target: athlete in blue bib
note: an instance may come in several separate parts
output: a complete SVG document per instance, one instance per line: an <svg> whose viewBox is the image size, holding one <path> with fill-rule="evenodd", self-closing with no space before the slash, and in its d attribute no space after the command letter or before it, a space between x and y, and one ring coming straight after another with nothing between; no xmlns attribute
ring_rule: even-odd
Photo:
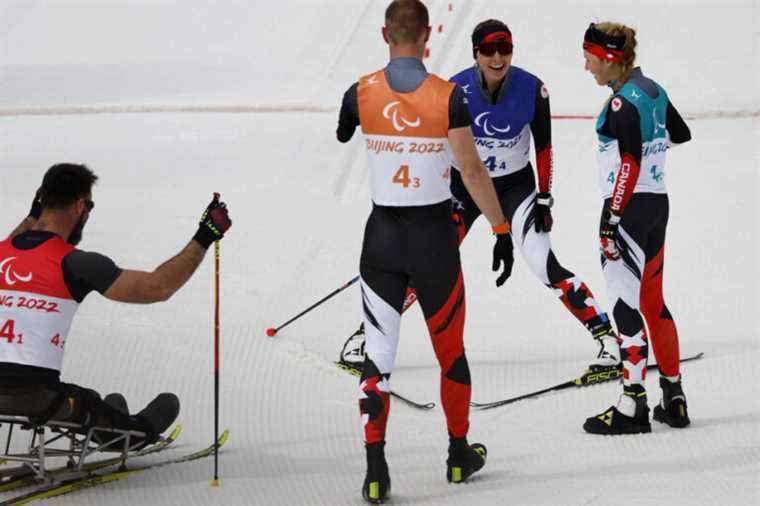
<svg viewBox="0 0 760 506"><path fill-rule="evenodd" d="M663 391L662 401L654 410L654 419L674 427L685 427L690 423L679 371L679 341L673 318L664 301L662 290L665 237L669 207L665 184L666 152L671 145L686 142L691 138L690 131L662 87L644 75L638 67L634 67L636 42L634 30L618 23L590 24L583 45L586 68L600 85L608 85L613 91L597 120L599 184L604 204L600 228L600 242L603 270L620 337L623 366L624 391L616 405L587 420L583 427L587 432L601 434L650 433L649 412L644 384L648 351L648 336L652 339L660 373L660 385Z"/></svg>
<svg viewBox="0 0 760 506"><path fill-rule="evenodd" d="M490 174L505 217L512 224L511 235L516 246L537 278L557 295L566 307L600 343L600 350L588 369L588 379L620 369L620 353L617 339L609 319L586 284L573 273L559 263L552 249L549 233L553 223L550 209L553 203L551 193L552 171L551 121L548 90L542 81L531 73L512 65L512 34L505 23L495 20L488 20L476 25L472 35L474 65L451 78L463 93L472 119L471 125L479 155ZM454 157L452 155L451 187L454 217L458 224L460 243L481 213L464 185ZM364 360L364 327L360 327L344 344L339 361L346 367L360 370ZM538 191L530 157L531 137L535 144ZM417 294L410 288L403 306L402 313L415 302ZM511 272L511 265L495 281L501 287Z"/></svg>
<svg viewBox="0 0 760 506"><path fill-rule="evenodd" d="M606 315L585 283L572 272L559 263L552 249L550 235L553 220L550 209L553 203L551 189L553 173L549 95L546 87L538 77L518 67L511 65L513 48L512 34L506 24L497 20L488 20L476 25L472 35L474 65L450 78L464 90L473 120L472 128L478 151L491 176L505 215L512 225L512 235L516 246L534 274L543 284L554 291L567 308L601 344L600 352L589 368L593 371L615 370L620 366L620 356L616 336ZM451 187L455 211L462 221L462 239L480 214L463 184L458 170L452 170ZM530 157L531 136L534 142L538 190Z"/></svg>

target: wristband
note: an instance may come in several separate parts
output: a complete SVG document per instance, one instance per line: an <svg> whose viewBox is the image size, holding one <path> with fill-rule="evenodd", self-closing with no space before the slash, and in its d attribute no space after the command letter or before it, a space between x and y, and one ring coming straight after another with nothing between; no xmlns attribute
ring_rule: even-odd
<svg viewBox="0 0 760 506"><path fill-rule="evenodd" d="M492 226L492 229L493 233L497 235L502 234L506 234L510 232L510 227L509 223L506 221L500 225L496 226Z"/></svg>
<svg viewBox="0 0 760 506"><path fill-rule="evenodd" d="M536 202L537 204L545 206L550 208L554 205L554 200L551 194L547 193L540 193L537 195Z"/></svg>

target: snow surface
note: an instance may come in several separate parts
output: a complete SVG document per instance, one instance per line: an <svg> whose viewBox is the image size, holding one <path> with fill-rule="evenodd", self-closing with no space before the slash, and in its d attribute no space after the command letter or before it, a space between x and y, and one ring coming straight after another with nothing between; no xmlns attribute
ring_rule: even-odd
<svg viewBox="0 0 760 506"><path fill-rule="evenodd" d="M385 2L339 0L270 2L3 0L0 13L0 230L10 230L22 217L46 167L61 160L86 162L102 177L93 195L97 203L81 247L109 254L122 267L152 269L184 246L213 190L229 203L234 225L222 244L222 425L232 431L221 457L221 488L211 489L212 460L171 467L51 501L60 505L170 504L359 504L364 465L355 379L331 366L344 340L360 322L359 294L356 285L269 340L264 333L356 275L363 226L370 207L364 159L356 140L346 147L334 141L335 113L305 112L336 109L344 90L361 74L383 67L387 54L379 34ZM758 280L758 2L555 2L545 9L532 2L428 1L434 27L428 67L446 77L471 63L468 36L475 23L490 16L506 19L516 36L515 63L541 76L551 89L553 113L594 115L607 95L584 71L578 42L589 20L624 19L638 28L642 68L666 87L677 107L692 115L721 112L746 117L691 121L694 141L670 152L668 173L671 204L665 295L679 328L683 355L705 351L705 359L682 366L693 426L680 431L655 424L651 435L605 438L584 434L581 423L614 402L621 388L616 384L573 390L472 415L471 441L483 441L489 448L488 466L467 485L445 484L446 429L440 407L423 413L393 402L387 448L395 504L534 504L538 505L645 504L760 504L760 390L754 369L760 358ZM212 324L212 258L170 302L145 307L116 304L94 294L80 307L67 349L63 378L107 392L122 391L136 411L162 390L174 391L181 397L184 432L174 454L210 443L213 427ZM475 400L495 400L576 377L596 351L595 343L518 259L510 282L496 290L489 266L492 240L482 219L461 247L468 299L466 340ZM598 262L596 227L600 205L596 184L591 121L554 121L556 224L551 238L560 261L581 276L604 303L605 291ZM392 388L421 402L438 401L438 370L419 309L405 316ZM65 113L70 107L206 107L219 105L295 109L303 112L246 114L192 113L23 116L43 106ZM656 373L648 378L652 406L659 398Z"/></svg>

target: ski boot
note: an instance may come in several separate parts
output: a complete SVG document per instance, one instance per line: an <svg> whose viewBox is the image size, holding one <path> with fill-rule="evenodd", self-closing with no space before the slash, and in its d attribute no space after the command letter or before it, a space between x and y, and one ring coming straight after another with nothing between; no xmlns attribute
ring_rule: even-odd
<svg viewBox="0 0 760 506"><path fill-rule="evenodd" d="M582 385L587 385L618 378L621 374L622 365L621 356L618 339L610 327L608 332L600 337L596 338L600 344L600 349L595 360L589 366L586 372L582 375L581 379Z"/></svg>
<svg viewBox="0 0 760 506"><path fill-rule="evenodd" d="M690 420L688 416L686 399L681 384L681 377L679 374L677 382L673 382L666 377L660 375L659 382L663 392L662 402L654 408L653 416L654 420L668 425L675 428L684 428L690 424Z"/></svg>
<svg viewBox="0 0 760 506"><path fill-rule="evenodd" d="M179 413L180 405L178 397L172 393L161 393L142 410L135 416L139 419L143 421L146 426L148 434L145 440L145 444L151 444L159 439L160 435L168 429L176 419Z"/></svg>
<svg viewBox="0 0 760 506"><path fill-rule="evenodd" d="M93 439L100 447L101 451L121 452L122 448L121 444L109 444L114 438L114 433L109 431L99 431L93 431ZM103 399L103 403L109 406L123 415L129 417L127 402L123 395L119 393L110 393ZM109 426L119 423L114 418L119 415L106 414L104 425ZM103 420L98 421L103 422Z"/></svg>
<svg viewBox="0 0 760 506"><path fill-rule="evenodd" d="M383 504L390 495L391 489L391 481L389 475L387 463L385 459L384 450L385 442L366 444L367 471L362 489L362 495L365 501L374 504Z"/></svg>
<svg viewBox="0 0 760 506"><path fill-rule="evenodd" d="M357 376L361 376L363 369L365 356L364 351L365 340L364 333L364 323L362 323L355 333L351 335L343 345L337 365L348 372Z"/></svg>
<svg viewBox="0 0 760 506"><path fill-rule="evenodd" d="M487 452L486 447L480 443L468 444L466 437L456 438L450 436L450 443L448 451L447 468L447 481L451 483L461 483L465 481L473 474L481 469L486 464Z"/></svg>
<svg viewBox="0 0 760 506"><path fill-rule="evenodd" d="M592 434L613 435L647 433L651 432L651 425L649 421L649 411L646 392L642 385L635 384L628 386L624 386L624 392L620 397L617 406L612 406L601 414L587 419L583 426L584 431Z"/></svg>
<svg viewBox="0 0 760 506"><path fill-rule="evenodd" d="M127 402L125 398L122 394L118 393L109 393L103 400L104 403L107 404L118 411L128 416L129 412Z"/></svg>

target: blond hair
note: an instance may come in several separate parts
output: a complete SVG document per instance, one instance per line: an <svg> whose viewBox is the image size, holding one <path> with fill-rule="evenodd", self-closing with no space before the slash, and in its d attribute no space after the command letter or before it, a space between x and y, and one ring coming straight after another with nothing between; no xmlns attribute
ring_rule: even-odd
<svg viewBox="0 0 760 506"><path fill-rule="evenodd" d="M622 68L620 81L626 81L634 67L636 55L635 49L637 44L636 37L636 30L621 23L610 22L596 23L595 27L608 35L617 37L620 36L625 36L625 42L623 50L623 60L620 64Z"/></svg>

